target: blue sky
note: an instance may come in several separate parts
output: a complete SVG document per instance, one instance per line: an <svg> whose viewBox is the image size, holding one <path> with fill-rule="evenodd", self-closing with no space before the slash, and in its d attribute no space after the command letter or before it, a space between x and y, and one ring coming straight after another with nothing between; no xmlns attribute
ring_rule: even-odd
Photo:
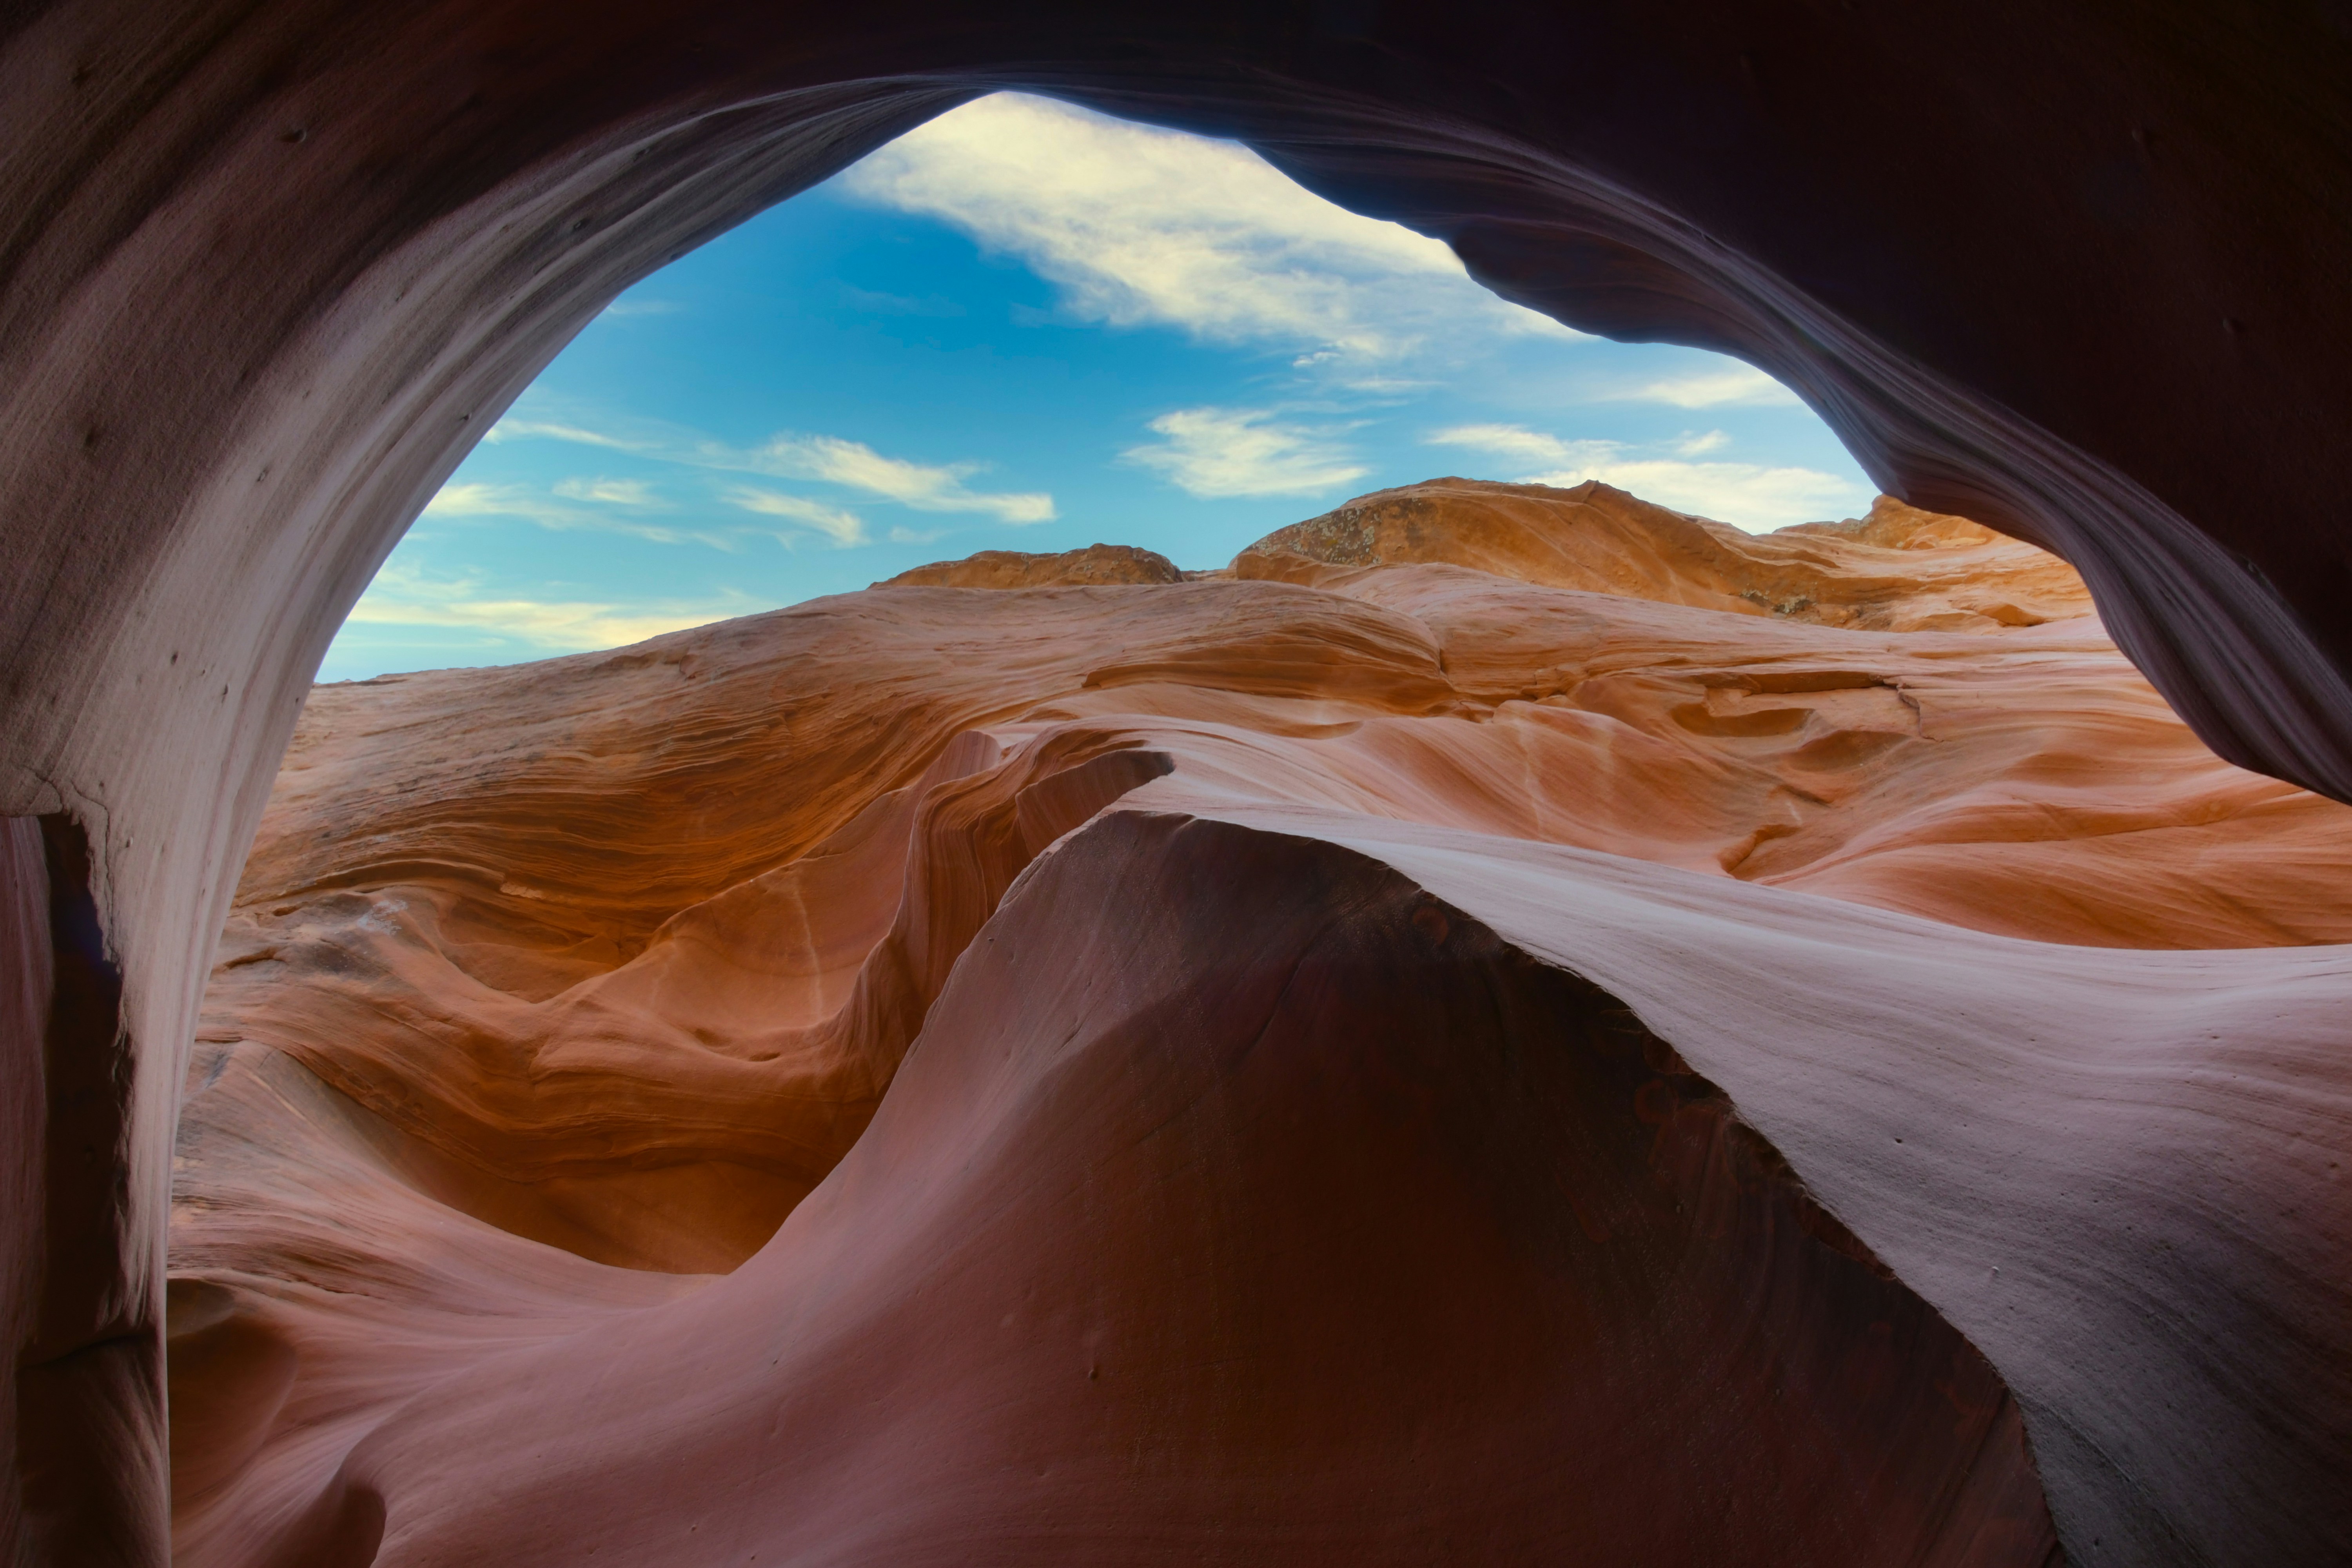
<svg viewBox="0 0 2352 1568"><path fill-rule="evenodd" d="M913 565L986 549L1055 551L1099 542L1145 545L1191 568L1222 565L1254 539L1366 491L1446 474L1568 484L1596 477L1665 504L1756 530L1859 513L1874 490L1827 428L1784 389L1739 363L1697 351L1586 338L1481 290L1440 242L1343 211L1300 189L1240 146L1134 126L1036 99L1000 95L954 110L674 264L629 291L580 334L468 457L389 559L329 651L320 679L515 661L592 648L866 585Z"/></svg>

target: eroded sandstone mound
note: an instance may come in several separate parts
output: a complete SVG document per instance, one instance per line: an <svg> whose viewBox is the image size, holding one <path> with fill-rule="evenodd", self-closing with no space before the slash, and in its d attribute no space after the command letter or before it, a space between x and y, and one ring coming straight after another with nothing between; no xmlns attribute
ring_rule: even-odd
<svg viewBox="0 0 2352 1568"><path fill-rule="evenodd" d="M1232 570L1241 577L1315 582L1327 576L1300 563L1343 567L1431 563L1467 566L1539 584L1861 629L1959 631L2035 625L2092 614L2091 599L2079 576L2055 557L1961 518L1925 512L1882 495L1865 519L1796 527L1761 536L1661 507L1595 480L1570 489L1446 479L1360 497L1328 513L1278 531L1238 556Z"/></svg>
<svg viewBox="0 0 2352 1568"><path fill-rule="evenodd" d="M184 1563L537 1562L1641 1562L2040 1564L2263 1529L2318 1553L2347 1534L2323 1434L2352 1409L2341 1353L2352 1217L2324 1196L2352 1148L2341 1036L2352 913L2352 809L2230 767L2200 747L2105 639L2063 565L1967 522L1882 504L1867 519L1754 538L1611 491L1440 481L1368 498L1254 545L1228 580L1013 589L895 584L593 656L316 689L223 934L181 1133L172 1328L178 1554Z"/></svg>
<svg viewBox="0 0 2352 1568"><path fill-rule="evenodd" d="M1098 543L1076 550L1044 553L984 550L961 560L929 563L908 570L874 586L938 586L1017 588L1097 584L1175 583L1184 576L1165 555L1138 547Z"/></svg>

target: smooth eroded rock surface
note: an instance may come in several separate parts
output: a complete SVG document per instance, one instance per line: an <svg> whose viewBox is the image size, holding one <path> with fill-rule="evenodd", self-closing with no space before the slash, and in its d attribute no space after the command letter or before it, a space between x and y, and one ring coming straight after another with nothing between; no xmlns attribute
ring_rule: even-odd
<svg viewBox="0 0 2352 1568"><path fill-rule="evenodd" d="M1765 369L1818 410L1883 489L2056 549L2085 574L2109 631L2196 731L2231 761L2352 801L2352 570L2340 518L2352 484L2352 294L2340 286L2352 248L2352 31L2339 5L1933 0L1896 7L1746 0L1669 7L1613 0L986 5L906 0L816 9L713 0L583 7L566 0L34 0L0 23L0 811L68 824L90 843L87 897L123 991L101 1057L122 1136L87 1143L67 1110L24 1121L26 1191L0 1255L19 1366L96 1372L58 1399L16 1378L0 1408L69 1409L37 1457L1 1422L0 1452L77 1484L0 1496L0 1549L40 1563L163 1562L163 1272L173 1130L214 941L320 654L395 542L467 451L561 346L621 292L679 255L971 95L1012 87L1245 142L1326 196L1446 240L1480 281L1586 331L1727 351ZM1 1048L13 1083L41 1071L47 1025L32 1016ZM2284 1548L2259 1530L2228 1550L2267 1564ZM31 928L0 933L11 951L71 946ZM0 907L35 921L50 905L38 887ZM50 1232L49 1214L104 1218Z"/></svg>
<svg viewBox="0 0 2352 1568"><path fill-rule="evenodd" d="M1277 531L1238 556L1233 569L1238 577L1316 581L1325 576L1297 561L1339 567L1425 563L1468 566L1531 583L1855 629L1969 631L2036 625L2094 613L2082 579L2059 559L1964 519L1925 512L1882 495L1865 519L1805 525L1761 536L1657 506L1598 481L1570 489L1442 479L1361 497L1329 513Z"/></svg>
<svg viewBox="0 0 2352 1568"><path fill-rule="evenodd" d="M1166 556L1139 547L1099 543L1058 553L983 550L961 560L936 563L910 569L874 586L951 586L1003 589L1092 584L1173 583L1183 580L1183 575Z"/></svg>
<svg viewBox="0 0 2352 1568"><path fill-rule="evenodd" d="M171 1319L177 1555L182 1563L680 1562L1970 1563L2137 1561L2263 1539L2283 1561L2323 1561L2352 1527L2328 1484L2352 1392L2344 1363L2352 1096L2340 1026L2352 999L2352 809L2216 760L2112 647L2063 565L1967 521L1882 503L1865 519L1752 537L1613 492L1441 480L1367 498L1253 545L1226 580L1006 589L889 585L596 655L315 689L221 940L181 1124Z"/></svg>

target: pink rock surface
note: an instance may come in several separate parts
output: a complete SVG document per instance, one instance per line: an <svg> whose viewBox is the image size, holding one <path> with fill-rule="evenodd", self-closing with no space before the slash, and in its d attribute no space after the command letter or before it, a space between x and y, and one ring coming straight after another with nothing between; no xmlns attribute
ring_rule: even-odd
<svg viewBox="0 0 2352 1568"><path fill-rule="evenodd" d="M983 550L961 560L929 563L905 572L874 586L950 586L1006 588L1121 584L1174 583L1184 576L1165 555L1134 546L1097 544L1059 553Z"/></svg>
<svg viewBox="0 0 2352 1568"><path fill-rule="evenodd" d="M0 813L89 848L65 886L21 858L6 951L120 982L120 994L68 1027L25 1011L1 1045L25 1136L0 1286L18 1330L1 1405L56 1416L7 1456L18 1472L75 1479L0 1491L0 1549L37 1563L158 1564L166 1553L160 1359L171 1137L214 941L320 655L386 552L469 446L568 338L624 289L681 253L972 93L1016 86L1247 142L1323 194L1447 239L1478 279L1586 331L1725 349L1769 370L1820 410L1882 486L2058 550L2084 573L2116 639L2205 741L2232 761L2352 800L2352 574L2339 519L2351 482L2351 165L2341 111L2351 38L2336 6L1935 3L1892 8L1735 0L1688 8L1617 5L954 5L904 0L821 12L715 0L585 8L551 0L34 1L0 20ZM2281 1539L2260 1529L2155 1552L2160 1561L2286 1562Z"/></svg>
<svg viewBox="0 0 2352 1568"><path fill-rule="evenodd" d="M1241 578L1321 582L1336 568L1422 563L1467 566L1535 584L1855 629L1985 631L2091 615L2092 599L2079 574L2050 554L1962 518L1928 513L1881 495L1866 518L1801 525L1761 536L1658 506L1595 480L1568 489L1446 479L1360 497L1331 512L1277 531L1236 557L1232 572Z"/></svg>
<svg viewBox="0 0 2352 1568"><path fill-rule="evenodd" d="M596 656L319 689L299 731L222 942L183 1122L173 1248L173 1425L179 1561L614 1563L1583 1561L2031 1563L2261 1536L2305 1559L2344 1538L2329 1426L2352 1403L2340 1359L2352 1090L2341 1059L2352 809L2230 767L2200 746L2087 619L1895 632L1557 587L1447 563L1349 565L1292 555L1319 585L1258 580L1037 589L886 587ZM1423 508L1423 554L1492 547L1491 503L1475 486ZM1587 499L1506 496L1542 560L1579 548ZM1881 510L1829 580L1956 524ZM1689 521L1606 500L1613 538L1654 562ZM1998 544L1986 575L2064 573ZM1979 590L1958 570L1913 590L1948 605Z"/></svg>

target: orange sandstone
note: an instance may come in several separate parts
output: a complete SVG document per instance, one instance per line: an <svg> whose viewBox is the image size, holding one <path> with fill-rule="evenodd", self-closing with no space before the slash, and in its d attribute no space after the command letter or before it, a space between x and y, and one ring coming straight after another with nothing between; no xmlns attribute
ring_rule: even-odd
<svg viewBox="0 0 2352 1568"><path fill-rule="evenodd" d="M1183 575L1166 556L1137 547L1099 543L1069 552L1041 553L986 550L958 561L937 563L913 568L874 586L940 586L1020 588L1091 584L1172 583L1183 580Z"/></svg>
<svg viewBox="0 0 2352 1568"><path fill-rule="evenodd" d="M2123 1194L2151 1126L2228 1142L2200 1107L2223 1064L2320 1144L2343 1131L2305 1091L2326 1031L2328 944L2352 941L2352 810L2214 759L2110 645L2063 564L1969 523L1881 502L1867 520L1752 537L1611 491L1440 481L1366 498L1244 551L1230 580L1029 587L995 563L540 666L385 678L313 692L222 938L184 1116L173 1238L173 1371L180 1560L242 1564L263 1542L313 1561L673 1562L681 1530L762 1562L1035 1560L1040 1538L1090 1562L1320 1562L1403 1548L1462 1561L1626 1560L2043 1563L2061 1513L2097 1503L2048 1410L2083 1398L2021 1341L2001 1268L2046 1321L2069 1248L2131 1247L2151 1225L2209 1271L2323 1251L2333 1221ZM2245 1366L2198 1361L2200 1340L2084 1321L2108 1365L2192 1405ZM1913 1212L1937 1161L2032 1173L1959 1241L1922 1245ZM2258 1059L2224 1044L2245 1007L2287 1020ZM1614 1501L1659 1488L1708 1506L1628 1517ZM2129 1398L2093 1420L2158 1420Z"/></svg>
<svg viewBox="0 0 2352 1568"><path fill-rule="evenodd" d="M2341 7L1970 4L1853 9L1762 0L1717 8L1417 5L1275 6L565 5L545 0L121 5L47 0L10 13L0 174L10 222L0 295L0 619L5 626L0 983L10 1026L0 1301L19 1349L0 1438L25 1486L0 1493L0 1552L46 1563L165 1561L161 1281L173 1129L211 947L320 653L425 499L549 357L627 285L971 93L1016 87L1246 142L1324 195L1447 240L1480 281L1584 331L1729 351L1789 384L1895 489L2054 547L2085 571L2107 626L2198 733L2231 760L2352 801L2352 571L2340 518L2352 481L2352 295L2336 285L2352 226ZM2271 1297L2262 1269L2200 1271L2139 1234L2139 1252L2081 1247L2070 1298L2005 1358L2102 1378L2052 1399L2038 1452L2071 1550L2200 1564L2338 1563L2352 1556L2352 1501L2339 1484L2347 1410L2341 1247ZM1945 1207L1904 1221L1965 1251L2015 1163L1941 1171ZM2187 1322L2212 1343L2143 1415L2127 1352ZM2320 1147L2250 1092L2211 1110L2216 1125ZM2180 1392L2251 1343L2261 1364L2206 1402ZM2289 1173L2254 1229L2327 1209ZM2230 1028L2234 1050L2281 1044L2290 1017L2275 1007ZM2147 1144L2177 1190L2197 1157L2166 1127ZM382 1538L395 1557L415 1536L415 1492ZM1842 1004L1876 980L1850 965L1833 977ZM2248 1169L2232 1162L2211 1203L2238 1202ZM2112 1308L2088 1354L2067 1333ZM1758 889L1707 877L1727 910ZM2299 1450L2340 1460L2309 1485ZM2023 1073L2052 1107L2061 1078Z"/></svg>

